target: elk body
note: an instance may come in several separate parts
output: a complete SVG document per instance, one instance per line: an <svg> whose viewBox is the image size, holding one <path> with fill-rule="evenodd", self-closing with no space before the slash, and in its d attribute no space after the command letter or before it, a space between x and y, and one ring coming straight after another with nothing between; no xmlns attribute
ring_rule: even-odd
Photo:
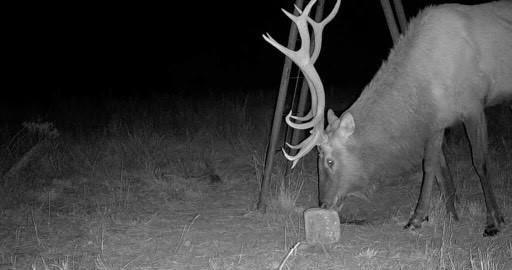
<svg viewBox="0 0 512 270"><path fill-rule="evenodd" d="M294 61L301 68L310 87L312 102L312 109L305 117L297 117L290 114L285 118L288 125L298 129L311 129L311 136L298 145L288 147L300 149L298 155L290 156L285 151L285 156L295 163L314 147L318 145L319 199L322 207L340 209L343 201L348 196L365 196L373 182L382 177L401 174L418 165L423 165L423 178L420 196L415 210L406 227L419 228L428 217L431 196L434 180L438 183L444 195L447 209L457 220L454 204L455 190L442 149L445 129L459 122L464 124L471 147L473 164L483 190L487 211L487 218L484 236L496 235L504 224L504 217L500 211L491 187L487 166L488 162L487 129L484 107L502 103L512 98L512 1L494 2L472 6L448 4L427 8L411 21L406 32L391 52L388 58L354 104L338 118L330 109L327 114L328 127L324 130L324 114L325 102L323 85L313 65L320 51L322 28L335 16L340 4L338 0L332 12L324 21L317 23L307 16L315 0L307 5L303 12L297 17L285 12L297 25L301 38L301 48L297 51L292 51L280 45L268 35L264 38ZM312 27L316 45L313 54L309 54L310 40L308 24Z"/></svg>

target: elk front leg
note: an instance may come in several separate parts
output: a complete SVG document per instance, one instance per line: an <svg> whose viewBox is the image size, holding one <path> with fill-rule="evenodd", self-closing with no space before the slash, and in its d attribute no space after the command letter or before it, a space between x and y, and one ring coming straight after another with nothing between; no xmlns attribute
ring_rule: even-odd
<svg viewBox="0 0 512 270"><path fill-rule="evenodd" d="M431 196L434 179L438 176L442 175L441 168L442 145L443 139L444 131L439 131L428 141L425 150L423 164L423 179L421 189L420 196L413 214L409 221L404 228L420 228L423 221L427 221L430 207Z"/></svg>
<svg viewBox="0 0 512 270"><path fill-rule="evenodd" d="M458 216L454 205L456 198L456 192L454 183L447 164L444 152L444 148L443 146L440 153L440 174L436 175L436 179L439 187L442 193L443 198L446 204L446 209L448 213L450 213L455 220L458 221ZM445 145L443 142L444 147Z"/></svg>

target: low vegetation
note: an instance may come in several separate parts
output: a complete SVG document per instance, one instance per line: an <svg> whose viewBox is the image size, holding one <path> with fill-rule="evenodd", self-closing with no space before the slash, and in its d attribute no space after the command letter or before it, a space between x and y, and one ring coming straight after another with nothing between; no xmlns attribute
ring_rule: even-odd
<svg viewBox="0 0 512 270"><path fill-rule="evenodd" d="M86 105L69 106L72 101L62 100L61 110L47 114L53 126L40 121L4 124L1 132L0 251L0 269L277 269L358 269L509 269L512 265L512 231L509 225L495 238L485 238L481 236L485 215L480 186L472 168L467 142L459 137L461 131L457 128L451 132L447 149L449 165L457 186L459 222L446 215L442 198L437 194L433 201L429 222L416 232L402 230L415 204L419 190L420 173L404 176L379 187L369 203L352 197L342 210L346 220L365 220L359 224L342 224L341 242L321 247L304 244L303 210L316 205L316 156L310 154L293 170L289 170L287 162L279 155L273 175L271 204L266 214L254 211L262 172L274 97L265 96L262 92L221 96L214 92L201 97L184 94L107 100L92 116ZM492 166L498 199L509 224L512 214L512 113L501 107L489 111ZM282 260L297 242L302 242L282 266Z"/></svg>

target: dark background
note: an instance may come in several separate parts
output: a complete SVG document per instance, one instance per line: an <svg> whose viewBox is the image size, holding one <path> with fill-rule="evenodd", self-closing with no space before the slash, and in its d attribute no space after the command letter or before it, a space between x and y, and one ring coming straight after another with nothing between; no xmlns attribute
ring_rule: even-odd
<svg viewBox="0 0 512 270"><path fill-rule="evenodd" d="M263 40L261 35L268 31L277 41L286 44L290 22L279 9L293 10L293 0L268 1L185 1L103 4L89 2L80 4L28 4L7 8L8 20L3 40L6 45L4 62L5 76L2 102L4 110L9 106L9 112L13 113L13 108L21 108L22 104L47 104L61 98L139 96L164 92L170 94L184 91L200 95L205 91L242 91L263 90L277 93L283 61L283 56ZM364 86L371 78L389 52L392 44L379 0L343 0L338 14L325 30L322 54L317 63L317 68L326 85L351 85ZM408 19L426 6L448 1L404 1L403 5ZM327 0L325 13L329 12L335 0ZM486 1L457 1L469 4Z"/></svg>

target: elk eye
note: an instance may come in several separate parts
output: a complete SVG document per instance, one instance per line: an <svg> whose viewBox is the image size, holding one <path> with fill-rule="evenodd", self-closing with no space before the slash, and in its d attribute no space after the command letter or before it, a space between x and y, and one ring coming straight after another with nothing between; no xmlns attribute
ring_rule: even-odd
<svg viewBox="0 0 512 270"><path fill-rule="evenodd" d="M334 165L334 160L330 159L327 159L327 165L330 166L328 167L332 169Z"/></svg>

